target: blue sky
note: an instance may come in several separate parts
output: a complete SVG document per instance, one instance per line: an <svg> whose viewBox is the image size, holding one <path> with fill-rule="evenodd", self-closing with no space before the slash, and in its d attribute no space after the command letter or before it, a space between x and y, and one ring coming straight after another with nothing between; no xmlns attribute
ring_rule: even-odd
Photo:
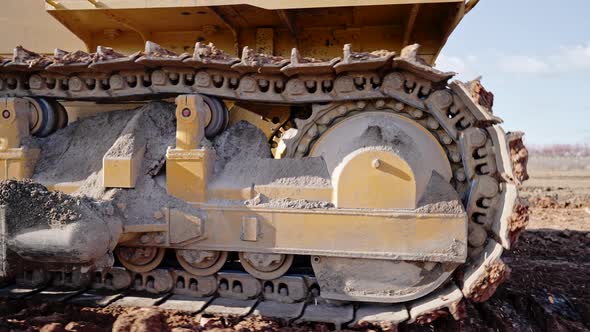
<svg viewBox="0 0 590 332"><path fill-rule="evenodd" d="M523 130L526 134L526 143L535 145L577 143L590 143L590 0L555 1L551 0L481 0L477 6L463 21L451 36L436 64L439 68L460 72L459 79L468 80L482 74L484 86L495 94L494 113L505 120L503 127L507 130Z"/></svg>

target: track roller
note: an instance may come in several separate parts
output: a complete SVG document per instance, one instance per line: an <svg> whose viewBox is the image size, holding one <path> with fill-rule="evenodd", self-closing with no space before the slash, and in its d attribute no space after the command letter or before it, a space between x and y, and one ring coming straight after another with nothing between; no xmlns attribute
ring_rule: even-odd
<svg viewBox="0 0 590 332"><path fill-rule="evenodd" d="M139 247L135 248L131 247L118 247L115 252L122 265L134 272L141 273L148 272L156 268L163 260L165 252L165 248L149 247Z"/></svg>
<svg viewBox="0 0 590 332"><path fill-rule="evenodd" d="M277 279L287 272L292 265L294 256L293 255L275 254L240 252L239 255L240 263L248 273L260 279L269 280Z"/></svg>
<svg viewBox="0 0 590 332"><path fill-rule="evenodd" d="M227 126L229 122L229 113L227 108L224 103L217 98L203 95L203 98L207 108L208 108L207 124L205 130L205 135L208 139L214 137L223 131Z"/></svg>
<svg viewBox="0 0 590 332"><path fill-rule="evenodd" d="M62 104L55 100L50 100L49 102L53 109L55 114L56 114L56 129L62 129L66 127L69 121L67 112L65 108Z"/></svg>
<svg viewBox="0 0 590 332"><path fill-rule="evenodd" d="M56 130L64 128L68 122L68 116L66 110L60 103L55 100L40 98L27 98L33 107L33 112L30 118L30 130L32 135L39 137L45 137L55 132Z"/></svg>
<svg viewBox="0 0 590 332"><path fill-rule="evenodd" d="M201 276L206 276L213 275L221 269L227 260L228 256L228 252L222 251L196 250L184 249L176 249L176 255L177 259L180 264L185 270L194 275Z"/></svg>

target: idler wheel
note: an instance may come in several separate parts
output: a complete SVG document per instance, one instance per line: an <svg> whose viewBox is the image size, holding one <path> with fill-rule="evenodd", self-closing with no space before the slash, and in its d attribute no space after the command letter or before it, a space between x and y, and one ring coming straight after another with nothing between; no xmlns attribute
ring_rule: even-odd
<svg viewBox="0 0 590 332"><path fill-rule="evenodd" d="M148 272L156 268L163 260L165 252L165 248L149 247L118 247L115 252L122 265L133 272L142 273Z"/></svg>
<svg viewBox="0 0 590 332"><path fill-rule="evenodd" d="M176 256L178 261L183 268L190 273L199 276L207 276L212 275L219 271L222 268L226 261L228 256L228 252L222 251L203 250L183 249L176 249Z"/></svg>
<svg viewBox="0 0 590 332"><path fill-rule="evenodd" d="M277 279L287 272L292 265L294 256L292 255L268 253L260 253L240 252L239 255L240 263L248 273L260 279L269 280Z"/></svg>

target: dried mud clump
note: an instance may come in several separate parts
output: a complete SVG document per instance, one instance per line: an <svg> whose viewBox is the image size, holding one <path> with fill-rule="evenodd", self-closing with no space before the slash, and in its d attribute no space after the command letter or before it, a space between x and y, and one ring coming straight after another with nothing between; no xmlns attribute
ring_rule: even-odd
<svg viewBox="0 0 590 332"><path fill-rule="evenodd" d="M510 242L512 245L516 243L520 235L526 228L528 224L529 220L529 206L523 205L516 205L512 214L509 221L510 229Z"/></svg>
<svg viewBox="0 0 590 332"><path fill-rule="evenodd" d="M500 261L497 261L487 266L484 276L480 279L478 283L473 287L473 291L471 295L471 299L476 302L484 302L488 300L495 292L499 285L509 278L510 274L510 269L507 265Z"/></svg>
<svg viewBox="0 0 590 332"><path fill-rule="evenodd" d="M264 54L257 54L253 49L247 48L244 50L243 59L242 57L244 63L250 66L257 67L265 65L277 65L283 63L286 59L283 57Z"/></svg>
<svg viewBox="0 0 590 332"><path fill-rule="evenodd" d="M8 212L7 219L12 220L18 220L16 224L21 229L45 224L51 227L59 227L79 220L82 216L83 206L89 204L82 199L65 194L61 192L50 192L43 185L27 180L22 181L8 180L0 183L0 205L4 205L8 207Z"/></svg>
<svg viewBox="0 0 590 332"><path fill-rule="evenodd" d="M390 51L384 50L375 50L377 51L367 52L351 52L349 59L353 61L364 61L383 58L388 56L392 54Z"/></svg>
<svg viewBox="0 0 590 332"><path fill-rule="evenodd" d="M491 92L486 90L481 83L481 77L468 83L468 87L472 98L480 105L487 109L491 114L494 101L494 94Z"/></svg>
<svg viewBox="0 0 590 332"><path fill-rule="evenodd" d="M195 57L200 57L203 61L208 60L227 61L235 59L235 58L218 48L212 43L206 44L198 42L195 47L195 51L194 53Z"/></svg>
<svg viewBox="0 0 590 332"><path fill-rule="evenodd" d="M527 169L527 167L529 156L527 148L524 145L522 138L523 134L521 133L508 133L509 146L514 176L516 181L520 184L525 181L529 179L529 175Z"/></svg>
<svg viewBox="0 0 590 332"><path fill-rule="evenodd" d="M128 56L125 55L121 53L114 51L115 50L109 47L99 46L97 48L97 52L94 54L93 59L94 62L104 62L118 59L127 58ZM129 56L129 58L132 58L138 56L141 52L137 52Z"/></svg>
<svg viewBox="0 0 590 332"><path fill-rule="evenodd" d="M300 64L304 64L317 63L327 62L327 60L314 58L312 57L301 57L297 59Z"/></svg>
<svg viewBox="0 0 590 332"><path fill-rule="evenodd" d="M146 44L145 51L141 54L154 57L167 58L174 58L178 57L178 54L165 48L164 48L157 44L152 42L147 42Z"/></svg>
<svg viewBox="0 0 590 332"><path fill-rule="evenodd" d="M87 63L92 61L94 55L78 50L74 52L68 52L61 50L56 50L54 58L54 63L66 65L70 64L79 63Z"/></svg>
<svg viewBox="0 0 590 332"><path fill-rule="evenodd" d="M41 55L37 53L30 51L26 49L21 46L17 46L15 49L15 53L13 58L13 62L15 63L28 65L30 69L31 68L39 66L42 67L46 66L52 63L52 58L48 56Z"/></svg>
<svg viewBox="0 0 590 332"><path fill-rule="evenodd" d="M404 60L420 66L432 67L423 59L423 58L418 55L418 52L420 48L420 44L413 44L407 46L402 49L400 56L400 58Z"/></svg>
<svg viewBox="0 0 590 332"><path fill-rule="evenodd" d="M443 309L436 310L426 314L420 316L416 318L416 323L422 325L429 324L437 320L437 319L446 317L450 314L447 308L443 308Z"/></svg>

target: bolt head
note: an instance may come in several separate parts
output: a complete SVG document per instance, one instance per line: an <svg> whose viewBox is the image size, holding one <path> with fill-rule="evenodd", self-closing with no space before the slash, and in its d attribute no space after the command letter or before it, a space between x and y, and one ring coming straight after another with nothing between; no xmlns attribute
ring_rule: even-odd
<svg viewBox="0 0 590 332"><path fill-rule="evenodd" d="M381 163L380 159L374 159L372 162L372 167L376 169L378 169L380 167Z"/></svg>
<svg viewBox="0 0 590 332"><path fill-rule="evenodd" d="M11 112L8 110L4 110L2 113L2 117L5 119L7 119L11 116Z"/></svg>
<svg viewBox="0 0 590 332"><path fill-rule="evenodd" d="M150 236L147 234L143 234L140 238L140 242L144 244L148 243L150 240Z"/></svg>
<svg viewBox="0 0 590 332"><path fill-rule="evenodd" d="M163 233L159 233L155 235L154 240L157 244L162 244L164 241L164 235Z"/></svg>

